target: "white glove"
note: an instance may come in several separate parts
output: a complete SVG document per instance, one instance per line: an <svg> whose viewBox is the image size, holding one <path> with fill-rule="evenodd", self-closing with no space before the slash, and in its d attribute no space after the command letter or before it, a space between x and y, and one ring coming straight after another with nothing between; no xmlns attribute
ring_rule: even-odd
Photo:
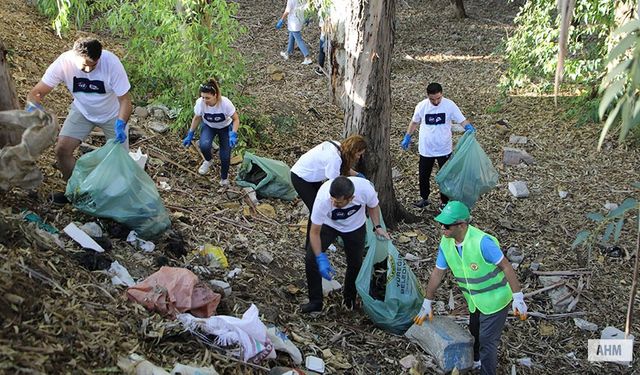
<svg viewBox="0 0 640 375"><path fill-rule="evenodd" d="M432 300L427 299L425 298L423 302L422 306L418 314L414 319L414 323L418 325L422 325L422 324L426 319L428 315L430 322L433 318L432 305Z"/></svg>
<svg viewBox="0 0 640 375"><path fill-rule="evenodd" d="M521 320L525 320L527 315L527 306L524 301L524 296L522 292L516 292L518 293L513 293L513 298L512 309L515 316L519 315Z"/></svg>

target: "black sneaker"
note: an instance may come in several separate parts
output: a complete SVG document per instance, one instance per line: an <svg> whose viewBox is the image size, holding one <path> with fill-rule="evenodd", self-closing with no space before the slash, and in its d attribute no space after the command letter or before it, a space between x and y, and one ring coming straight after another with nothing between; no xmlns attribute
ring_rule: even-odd
<svg viewBox="0 0 640 375"><path fill-rule="evenodd" d="M324 76L324 73L322 68L318 66L314 69L314 72L319 76Z"/></svg>
<svg viewBox="0 0 640 375"><path fill-rule="evenodd" d="M66 197L64 192L55 192L50 195L50 199L53 204L58 205L65 205L70 203L70 201Z"/></svg>
<svg viewBox="0 0 640 375"><path fill-rule="evenodd" d="M420 208L424 208L428 206L429 204L428 200L426 199L421 199L413 204L414 207Z"/></svg>
<svg viewBox="0 0 640 375"><path fill-rule="evenodd" d="M322 302L308 302L310 303L303 304L301 307L301 312L306 314L307 313L318 312L322 311L323 306Z"/></svg>
<svg viewBox="0 0 640 375"><path fill-rule="evenodd" d="M344 306L349 310L354 310L356 307L356 303L355 299L344 299L343 302Z"/></svg>

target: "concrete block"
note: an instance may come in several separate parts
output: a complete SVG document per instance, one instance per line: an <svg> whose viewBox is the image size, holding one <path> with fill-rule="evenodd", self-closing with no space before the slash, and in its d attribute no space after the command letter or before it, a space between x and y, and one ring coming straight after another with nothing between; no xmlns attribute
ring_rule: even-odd
<svg viewBox="0 0 640 375"><path fill-rule="evenodd" d="M518 165L522 162L526 163L526 164L530 165L534 163L534 158L525 151L520 149L508 147L503 147L503 163L506 165Z"/></svg>
<svg viewBox="0 0 640 375"><path fill-rule="evenodd" d="M148 117L149 115L149 114L148 110L144 107L136 107L134 111L134 115L139 118L144 119Z"/></svg>
<svg viewBox="0 0 640 375"><path fill-rule="evenodd" d="M420 326L413 324L404 335L416 343L436 359L436 362L440 368L446 372L452 371L455 368L462 371L471 368L473 364L473 347L474 339L468 331L468 330L459 325L451 318L435 316L431 322L427 320Z"/></svg>
<svg viewBox="0 0 640 375"><path fill-rule="evenodd" d="M522 181L515 181L513 182L509 182L508 187L509 191L517 198L525 198L529 196L529 190L528 190L526 182Z"/></svg>
<svg viewBox="0 0 640 375"><path fill-rule="evenodd" d="M527 138L526 136L511 135L509 138L509 143L516 144L526 144L528 139Z"/></svg>

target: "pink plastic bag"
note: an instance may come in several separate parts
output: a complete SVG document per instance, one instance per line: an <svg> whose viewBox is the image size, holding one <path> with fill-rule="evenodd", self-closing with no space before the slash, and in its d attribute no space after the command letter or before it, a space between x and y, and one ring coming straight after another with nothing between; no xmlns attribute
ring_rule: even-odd
<svg viewBox="0 0 640 375"><path fill-rule="evenodd" d="M205 318L214 315L221 298L220 294L214 292L204 283L199 281L197 276L187 269L171 267L161 267L159 271L153 274L143 281L127 289L127 298L141 304L150 310L172 316L189 311L194 316Z"/></svg>

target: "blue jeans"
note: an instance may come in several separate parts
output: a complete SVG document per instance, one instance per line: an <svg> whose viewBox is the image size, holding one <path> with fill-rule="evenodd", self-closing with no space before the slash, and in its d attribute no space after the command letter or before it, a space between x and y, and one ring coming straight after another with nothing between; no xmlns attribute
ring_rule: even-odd
<svg viewBox="0 0 640 375"><path fill-rule="evenodd" d="M231 148L229 144L229 135L230 125L220 129L215 129L208 126L203 123L200 126L201 131L199 143L200 150L207 161L211 161L212 157L212 144L214 137L218 136L219 150L219 154L221 162L221 179L227 179L230 163Z"/></svg>
<svg viewBox="0 0 640 375"><path fill-rule="evenodd" d="M298 46L301 52L305 58L309 55L308 49L303 39L300 31L294 32L289 30L289 36L288 41L287 52L290 56L294 51L294 41Z"/></svg>
<svg viewBox="0 0 640 375"><path fill-rule="evenodd" d="M318 64L320 67L324 67L325 57L325 49L324 51L325 43L325 35L321 35L320 40L319 47L318 60Z"/></svg>

